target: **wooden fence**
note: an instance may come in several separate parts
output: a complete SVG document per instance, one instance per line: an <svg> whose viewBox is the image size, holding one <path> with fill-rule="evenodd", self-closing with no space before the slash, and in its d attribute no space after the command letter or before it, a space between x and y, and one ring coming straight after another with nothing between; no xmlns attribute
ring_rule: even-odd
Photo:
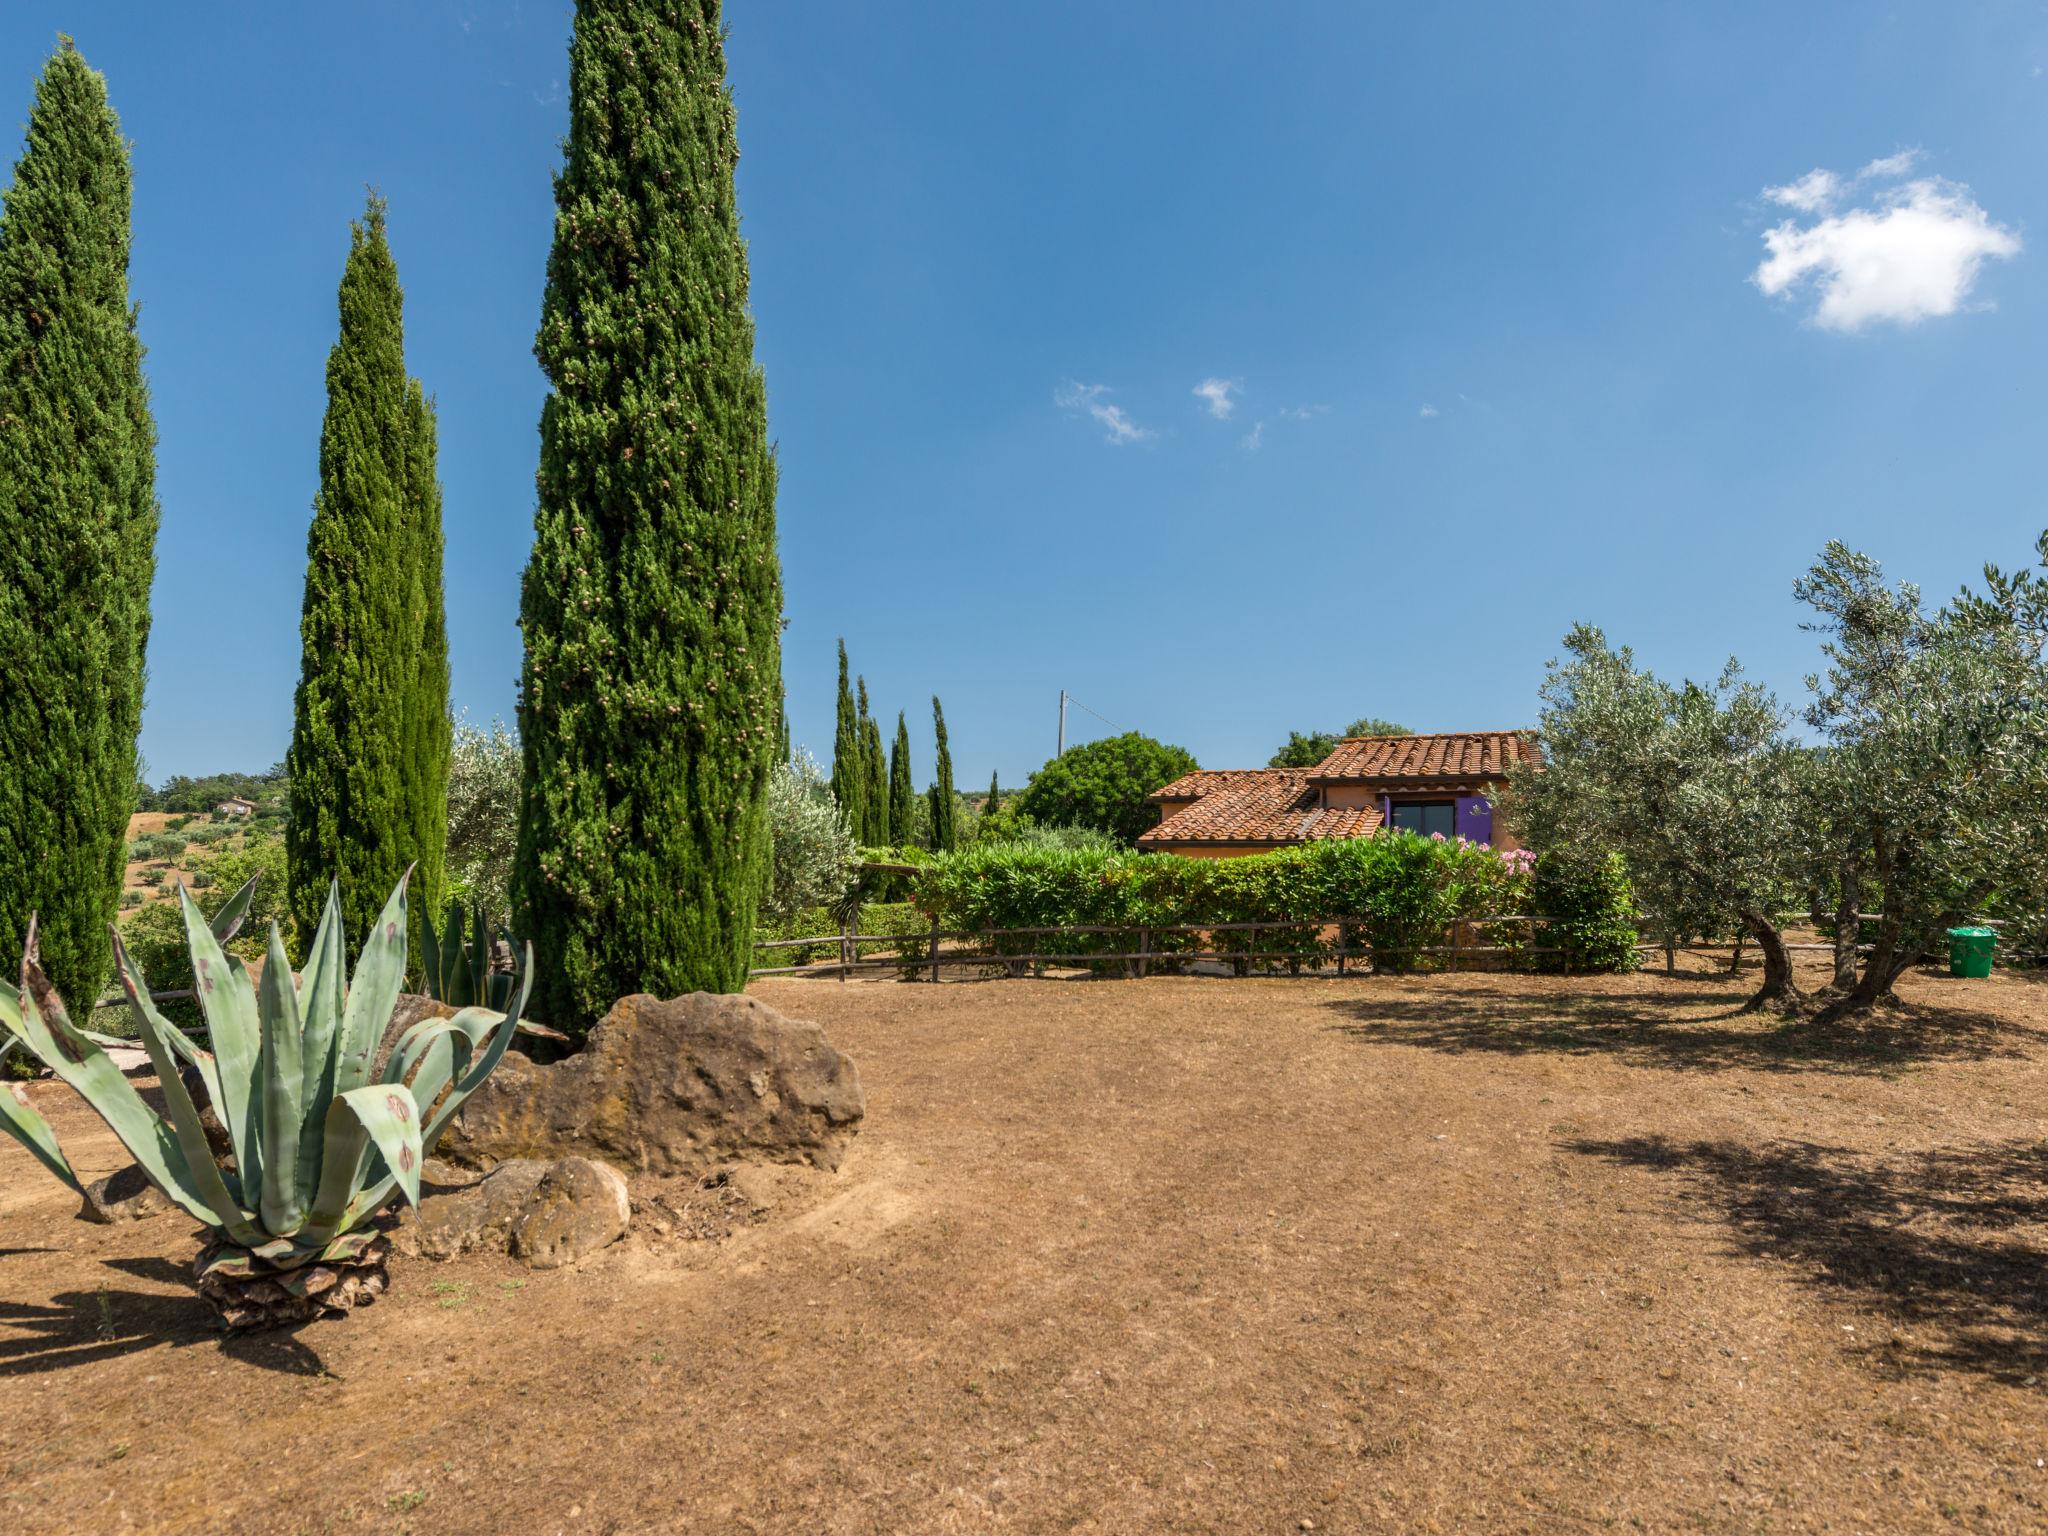
<svg viewBox="0 0 2048 1536"><path fill-rule="evenodd" d="M850 926L838 934L757 942L756 951L833 947L838 958L798 965L756 967L749 976L807 975L847 977L861 969L895 970L932 982L940 981L943 968L1089 967L1120 964L1126 977L1148 976L1155 967L1209 961L1243 967L1259 961L1286 962L1291 971L1320 970L1333 961L1335 975L1355 974L1354 962L1373 963L1373 946L1341 942L1343 933L1366 925L1358 918L1309 918L1252 922L1130 925L1067 925L978 930L946 930L935 918L927 932L889 935L861 934ZM1522 914L1462 919L1453 927L1452 944L1408 947L1401 951L1404 957L1449 956L1451 968L1485 957L1508 962L1563 952L1550 946L1462 942L1471 930L1514 923L1537 925L1551 920ZM1021 949L1005 948L1000 941L1054 939L1072 935L1113 936L1136 942L1119 947L1070 952L1033 943ZM1279 949L1257 947L1260 932L1338 932L1338 943ZM1157 944L1168 935L1214 935L1245 934L1241 948ZM894 955L861 956L861 945L890 945Z"/></svg>
<svg viewBox="0 0 2048 1536"><path fill-rule="evenodd" d="M908 978L938 983L944 966L959 969L1001 966L1013 975L1022 966L1098 967L1121 964L1125 977L1145 977L1156 967L1205 961L1228 963L1239 972L1256 961L1287 962L1290 974L1320 973L1334 960L1334 975L1359 974L1359 961L1373 967L1372 945L1336 943L1284 949L1259 949L1259 932L1346 931L1366 926L1357 918L1312 918L1253 922L1133 925L1073 925L977 930L945 930L936 918L926 932L888 935L860 934L853 925L836 934L756 942L755 951L831 947L838 958L796 965L753 967L749 977L788 975L836 976L843 981L859 969L896 970ZM1546 925L1554 920L1523 913L1459 919L1453 926L1451 944L1411 947L1400 952L1406 957L1449 957L1449 969L1458 970L1465 961L1487 960L1490 968L1511 967L1529 959L1565 952L1555 945L1462 943L1468 933L1500 924ZM1067 935L1136 936L1135 947L1086 951L1062 951L1033 944L1020 951L1004 950L998 940L1055 938ZM1690 942L1673 946L1654 939L1637 942L1638 953L1727 953L1756 948L1746 936L1730 942ZM1244 948L1156 947L1155 939L1172 934L1217 935L1244 932ZM1834 953L1833 942L1786 942L1788 951ZM861 956L862 945L887 945L895 954ZM1859 922L1877 921L1883 914L1867 913ZM1807 913L1772 915L1806 920Z"/></svg>

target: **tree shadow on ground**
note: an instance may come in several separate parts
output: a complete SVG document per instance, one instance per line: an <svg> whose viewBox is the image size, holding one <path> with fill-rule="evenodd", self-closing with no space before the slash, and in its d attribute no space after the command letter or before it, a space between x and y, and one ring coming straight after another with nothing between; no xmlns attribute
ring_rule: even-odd
<svg viewBox="0 0 2048 1536"><path fill-rule="evenodd" d="M1741 1010L1754 984L1737 978L1719 986L1698 975L1679 975L1642 991L1504 990L1431 977L1426 995L1371 995L1332 1000L1324 1005L1348 1020L1336 1027L1359 1043L1413 1047L1451 1053L1609 1055L1635 1065L1692 1070L1828 1071L1884 1074L1921 1062L2017 1058L2047 1042L2041 1029L1977 1010L1900 1004L1863 1021L1832 1024Z"/></svg>
<svg viewBox="0 0 2048 1536"><path fill-rule="evenodd" d="M1809 1143L1782 1143L1760 1149L1726 1141L1675 1142L1656 1136L1607 1141L1584 1139L1563 1143L1568 1151L1679 1177L1682 1201L1705 1208L1728 1228L1738 1255L1790 1265L1815 1289L1877 1308L1899 1335L1858 1348L1861 1361L1889 1377L1963 1370L2025 1385L2048 1375L2048 1267L2048 1149L2030 1140L1885 1158Z"/></svg>
<svg viewBox="0 0 2048 1536"><path fill-rule="evenodd" d="M286 1331L224 1336L210 1308L192 1291L179 1295L103 1287L57 1294L45 1305L0 1300L0 1378L34 1375L132 1354L167 1345L175 1349L214 1342L230 1358L265 1369L299 1375L328 1375L318 1353ZM164 1278L157 1266L169 1268L176 1283L190 1285L189 1271L157 1260L107 1261L148 1279Z"/></svg>

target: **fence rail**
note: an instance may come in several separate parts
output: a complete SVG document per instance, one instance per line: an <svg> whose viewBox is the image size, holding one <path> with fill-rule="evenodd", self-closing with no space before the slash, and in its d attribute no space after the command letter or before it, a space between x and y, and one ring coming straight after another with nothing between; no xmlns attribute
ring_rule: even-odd
<svg viewBox="0 0 2048 1536"><path fill-rule="evenodd" d="M922 979L937 983L944 967L1090 966L1121 963L1129 976L1147 975L1154 964L1288 962L1294 968L1334 961L1336 974L1347 974L1350 962L1375 960L1373 945L1317 944L1314 948L1259 949L1255 937L1260 933L1358 929L1367 921L1356 917L1305 917L1236 922L1133 924L1081 924L975 930L944 929L935 918L929 930L915 934L869 935L850 927L840 933L756 942L754 949L836 948L838 959L750 969L750 977L785 975L837 975L842 981L857 970L891 970L919 973ZM1555 946L1457 943L1383 948L1404 957L1451 955L1453 968L1465 958L1546 956L1565 952ZM1081 952L1003 950L996 941L1066 936L1136 936L1137 947ZM1248 935L1244 948L1154 947L1154 937L1189 934L1208 936L1239 932ZM1553 920L1523 913L1458 919L1453 934L1503 924L1547 924ZM899 952L889 956L861 956L860 945L889 945ZM977 946L971 950L947 949L947 944Z"/></svg>

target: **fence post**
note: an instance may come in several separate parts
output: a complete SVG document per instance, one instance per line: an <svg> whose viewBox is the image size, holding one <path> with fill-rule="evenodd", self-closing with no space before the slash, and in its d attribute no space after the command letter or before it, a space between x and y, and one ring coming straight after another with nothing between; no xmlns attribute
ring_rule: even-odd
<svg viewBox="0 0 2048 1536"><path fill-rule="evenodd" d="M940 919L935 915L932 920L929 950L929 958L931 974L930 979L934 985L940 981Z"/></svg>
<svg viewBox="0 0 2048 1536"><path fill-rule="evenodd" d="M840 951L841 963L839 973L839 979L842 983L847 981L855 954L853 935L858 929L843 920L840 938ZM857 925L857 917L852 921Z"/></svg>
<svg viewBox="0 0 2048 1536"><path fill-rule="evenodd" d="M1151 952L1150 927L1140 927L1140 958L1138 962L1138 973L1141 978L1149 977L1149 960Z"/></svg>

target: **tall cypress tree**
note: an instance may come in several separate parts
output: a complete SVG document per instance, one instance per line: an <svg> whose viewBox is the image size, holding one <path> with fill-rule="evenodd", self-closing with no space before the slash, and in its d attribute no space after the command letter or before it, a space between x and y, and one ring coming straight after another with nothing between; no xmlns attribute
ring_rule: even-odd
<svg viewBox="0 0 2048 1536"><path fill-rule="evenodd" d="M857 681L857 698L862 752L864 821L860 840L864 845L878 847L889 846L891 838L889 796L886 757L878 722L871 711L864 678Z"/></svg>
<svg viewBox="0 0 2048 1536"><path fill-rule="evenodd" d="M0 207L0 653L6 669L6 708L0 708L0 952L11 966L37 913L43 964L80 1019L110 969L108 926L115 916L136 789L137 753L158 506L154 489L154 433L128 280L132 169L104 83L65 38L37 81L22 155Z"/></svg>
<svg viewBox="0 0 2048 1536"><path fill-rule="evenodd" d="M838 684L835 739L831 778L832 790L848 829L858 841L866 828L865 759L859 714L850 680L845 644L841 638L838 648Z"/></svg>
<svg viewBox="0 0 2048 1536"><path fill-rule="evenodd" d="M930 847L937 852L949 851L957 847L956 803L947 729L940 700L934 695L932 701L935 736L935 777L930 790Z"/></svg>
<svg viewBox="0 0 2048 1536"><path fill-rule="evenodd" d="M894 844L907 845L915 834L916 811L915 807L916 795L910 756L910 743L905 714L899 710L898 726L892 746L889 764L889 798L891 831Z"/></svg>
<svg viewBox="0 0 2048 1536"><path fill-rule="evenodd" d="M991 782L988 793L988 797L982 809L984 815L990 814L1000 809L1000 793L997 771L992 771Z"/></svg>
<svg viewBox="0 0 2048 1536"><path fill-rule="evenodd" d="M287 830L289 905L302 936L311 936L332 879L339 884L345 932L364 934L408 865L418 864L409 893L413 906L437 907L442 892L450 745L440 494L435 472L436 434L432 406L404 369L402 293L387 238L385 204L372 193L363 220L354 224L338 296L339 334L327 364L327 391L301 623L302 663L288 757L293 812Z"/></svg>
<svg viewBox="0 0 2048 1536"><path fill-rule="evenodd" d="M754 360L748 272L733 183L738 151L718 0L577 0L571 46L566 160L555 181L557 214L536 353L552 387L542 410L535 542L523 585L525 656L519 705L525 774L513 887L516 919L535 944L536 1014L572 1028L588 1025L624 993L739 990L746 983L767 833L764 801L775 748L781 606L764 380Z"/></svg>

